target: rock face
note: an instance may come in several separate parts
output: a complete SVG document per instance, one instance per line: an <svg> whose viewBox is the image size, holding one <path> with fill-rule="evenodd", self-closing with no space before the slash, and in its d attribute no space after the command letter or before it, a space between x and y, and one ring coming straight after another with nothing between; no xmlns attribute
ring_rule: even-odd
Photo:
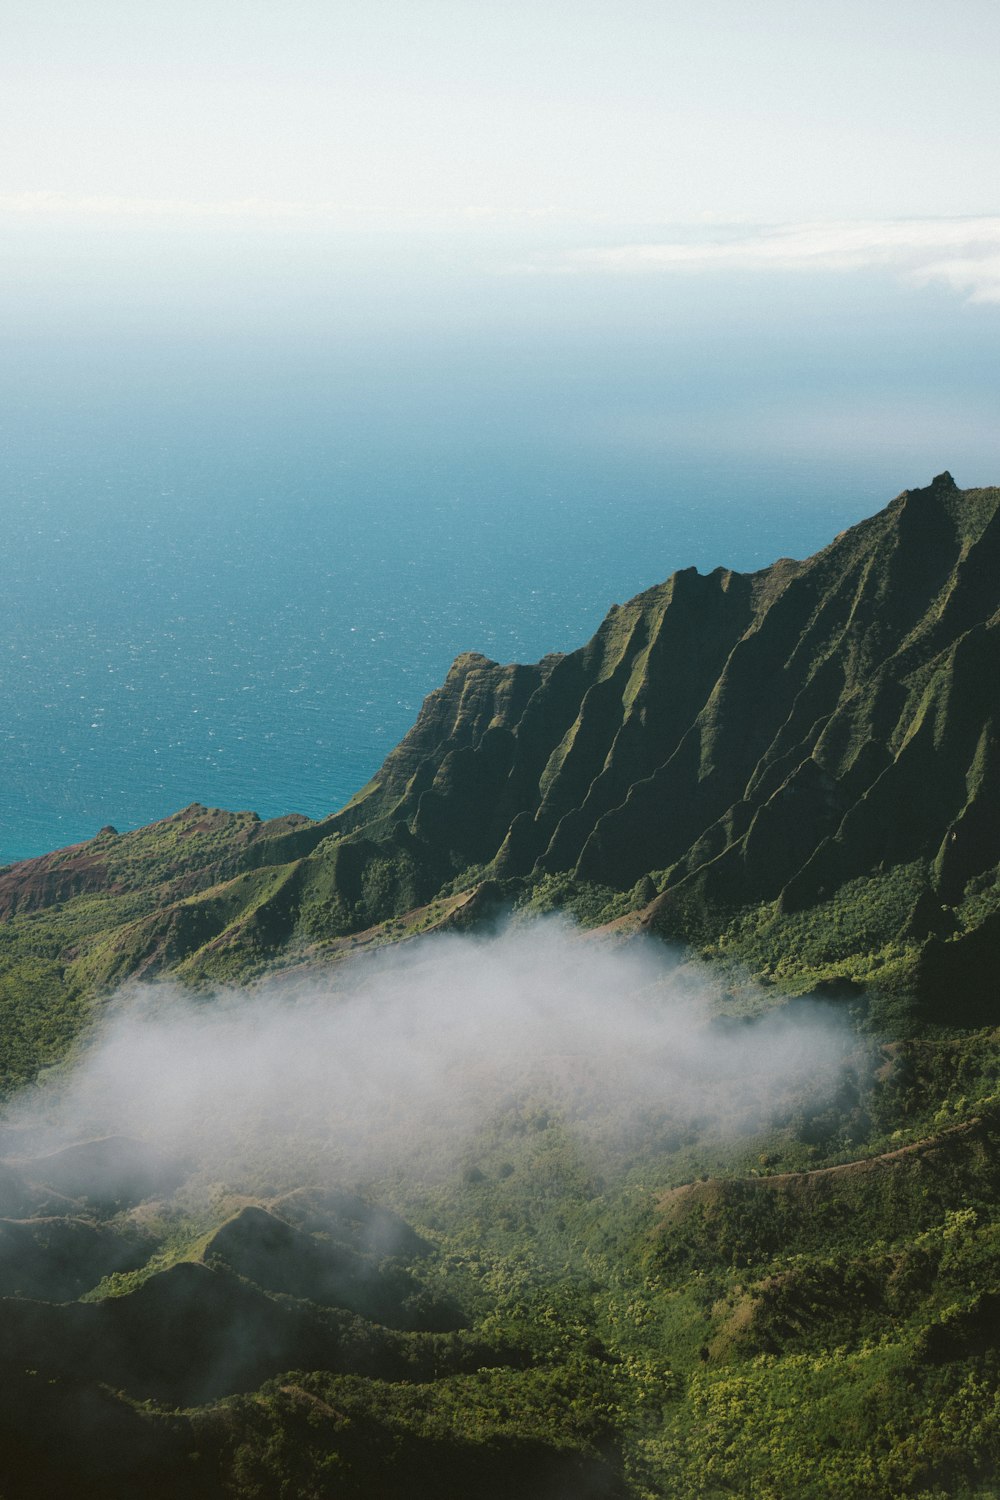
<svg viewBox="0 0 1000 1500"><path fill-rule="evenodd" d="M565 871L625 890L650 871L668 872L670 889L697 876L713 892L742 904L761 898L800 904L879 865L933 854L948 895L996 860L997 711L1000 706L1000 494L994 490L961 493L946 474L926 489L906 493L804 564L784 560L754 575L686 570L612 612L581 651L525 669L462 656L373 783L332 825L345 833L405 822L409 834L458 867L490 860L503 876Z"/></svg>
<svg viewBox="0 0 1000 1500"><path fill-rule="evenodd" d="M228 977L283 953L318 951L486 880L492 901L558 898L600 920L628 916L668 936L729 947L759 972L872 981L908 989L934 1007L957 964L969 1019L994 1012L996 987L986 971L1000 941L1000 744L1000 489L961 490L943 473L927 488L907 491L804 563L783 559L754 575L686 569L611 612L585 647L529 666L500 665L472 652L461 656L374 779L342 811L317 824L289 818L270 824L196 807L134 835L103 833L91 844L0 872L0 911L72 910L77 900L105 902L107 920L85 952L72 949L63 982L90 987L142 971L172 968L192 977Z"/></svg>
<svg viewBox="0 0 1000 1500"><path fill-rule="evenodd" d="M347 871L353 849L369 846L350 895L377 918L376 903L365 899L364 871L389 852L412 872L413 893L425 901L446 876L479 865L493 878L535 888L546 874L634 893L646 923L667 934L710 941L747 910L770 922L842 901L882 906L881 922L857 940L858 951L882 947L895 937L928 946L916 985L931 974L945 940L963 961L978 1004L986 1000L972 949L996 950L996 868L1000 853L1000 490L960 491L945 473L926 488L909 491L806 562L783 560L754 575L684 570L611 613L582 650L528 667L502 667L479 656L461 656L374 781L329 827L340 838L325 856ZM981 910L960 912L974 890Z"/></svg>

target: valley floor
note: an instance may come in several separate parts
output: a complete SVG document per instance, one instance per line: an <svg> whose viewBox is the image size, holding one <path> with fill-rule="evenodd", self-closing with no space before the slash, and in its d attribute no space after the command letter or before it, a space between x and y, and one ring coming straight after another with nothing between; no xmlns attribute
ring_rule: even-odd
<svg viewBox="0 0 1000 1500"><path fill-rule="evenodd" d="M736 1137L667 1110L595 1121L528 1090L499 1102L459 1151L357 1182L274 1181L274 1161L245 1163L242 1182L220 1183L211 1164L173 1161L147 1143L113 1136L33 1157L10 1150L0 1177L3 1401L0 1488L3 1496L198 1496L505 1496L712 1497L965 1497L992 1495L1000 1442L1000 1102L995 1091L1000 1036L879 1047L859 1036L844 1055L837 1090L819 1109L806 1091L787 1098L767 1129Z"/></svg>

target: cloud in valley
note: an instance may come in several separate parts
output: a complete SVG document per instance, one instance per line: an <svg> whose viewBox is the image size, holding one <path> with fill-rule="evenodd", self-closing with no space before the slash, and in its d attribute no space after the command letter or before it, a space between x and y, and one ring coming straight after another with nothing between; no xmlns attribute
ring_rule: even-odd
<svg viewBox="0 0 1000 1500"><path fill-rule="evenodd" d="M851 1042L848 1027L818 1001L791 1017L778 1009L753 1022L713 1022L713 978L675 961L659 946L616 947L581 937L562 922L547 920L485 936L428 938L309 981L274 981L249 990L195 998L168 984L140 987L118 997L71 1069L16 1100L6 1123L3 1155L22 1159L115 1132L145 1141L216 1180L269 1172L287 1180L350 1180L387 1171L451 1171L477 1130L527 1107L549 1109L584 1143L620 1142L649 1120L731 1132L755 1129L806 1096L813 1107L836 1089Z"/></svg>

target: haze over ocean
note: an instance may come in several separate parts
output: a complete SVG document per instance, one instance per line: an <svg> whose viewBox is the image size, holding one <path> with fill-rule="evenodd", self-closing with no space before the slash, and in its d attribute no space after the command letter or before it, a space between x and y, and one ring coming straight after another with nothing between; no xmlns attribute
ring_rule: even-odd
<svg viewBox="0 0 1000 1500"><path fill-rule="evenodd" d="M166 815L189 802L319 815L336 808L368 779L461 649L529 660L585 641L610 606L683 566L759 568L780 554L806 555L899 491L948 467L962 486L999 479L1000 221L996 209L996 6L972 0L947 17L929 0L812 9L786 0L673 3L569 0L265 5L10 0L0 71L4 152L0 183L0 862Z"/></svg>
<svg viewBox="0 0 1000 1500"><path fill-rule="evenodd" d="M195 341L160 323L133 336L118 316L105 338L88 322L11 342L4 394L2 606L0 860L20 858L92 836L106 822L127 830L191 803L319 816L337 808L371 776L461 649L519 661L582 644L610 606L684 566L758 568L780 555L805 556L909 486L948 466L962 486L1000 478L988 400L998 381L994 309L969 309L943 290L902 288L885 275L808 277L797 287L724 275L658 288L639 278L596 296L591 279L493 281L492 302L472 325L453 316L441 287L423 297L423 321L404 326L372 315L370 327L217 329Z"/></svg>

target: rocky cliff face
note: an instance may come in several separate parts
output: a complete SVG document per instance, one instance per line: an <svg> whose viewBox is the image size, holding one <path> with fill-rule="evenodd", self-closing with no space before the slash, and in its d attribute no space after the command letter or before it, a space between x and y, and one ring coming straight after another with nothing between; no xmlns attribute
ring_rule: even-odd
<svg viewBox="0 0 1000 1500"><path fill-rule="evenodd" d="M83 958L88 984L150 967L179 967L192 976L234 973L281 953L318 953L421 907L423 926L448 917L476 885L510 901L565 904L594 920L629 922L731 954L794 989L830 977L924 997L924 1003L968 1019L996 1009L990 959L1000 948L1000 744L1000 489L960 491L947 473L926 488L907 491L806 562L783 559L754 575L686 570L611 611L592 640L576 652L527 666L502 666L472 652L460 657L373 781L344 810L317 824L289 819L266 825L197 808L153 828L17 866L0 876L0 909L48 908L103 894L110 924ZM964 974L961 1001L944 996L950 971Z"/></svg>
<svg viewBox="0 0 1000 1500"><path fill-rule="evenodd" d="M767 911L769 920L830 905L842 892L886 908L877 937L963 941L970 886L993 890L1000 849L1000 490L960 491L945 473L925 489L908 491L805 563L783 560L754 575L686 570L611 612L585 648L530 668L501 667L478 656L461 657L374 782L329 828L344 843L366 835L397 844L429 879L425 897L446 874L481 865L496 880L532 887L547 875L633 893L646 923L671 935L711 939L739 913Z"/></svg>

